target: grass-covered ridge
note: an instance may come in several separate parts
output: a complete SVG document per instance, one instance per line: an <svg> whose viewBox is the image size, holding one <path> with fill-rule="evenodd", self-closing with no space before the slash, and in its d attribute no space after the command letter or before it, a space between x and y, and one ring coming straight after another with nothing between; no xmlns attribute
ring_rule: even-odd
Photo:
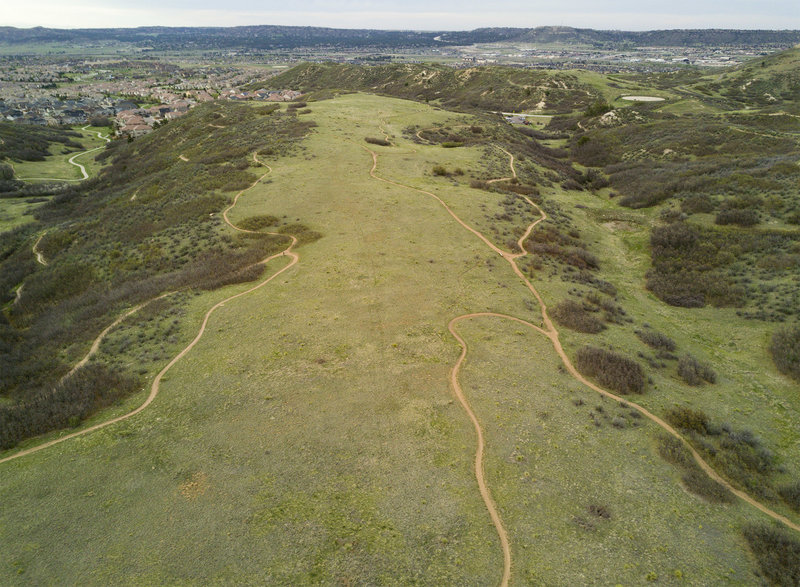
<svg viewBox="0 0 800 587"><path fill-rule="evenodd" d="M125 305L140 303L167 291L189 288L211 289L256 278L264 270L255 263L285 246L285 237L253 234L231 236L223 227L219 213L228 205L231 192L246 189L254 180L252 152L272 159L290 153L307 132L311 123L276 113L262 115L246 105L217 105L201 107L157 132L132 142L115 141L97 157L110 163L98 177L61 194L34 213L39 222L2 234L2 295L6 306L2 327L5 344L0 361L4 372L0 394L32 409L42 394L60 394L54 386L70 367L70 361ZM12 434L1 443L7 448L21 436ZM6 416L18 421L12 404ZM42 432L42 425L31 426L30 430ZM41 260L34 259L33 242ZM273 230L288 222L276 221Z"/></svg>
<svg viewBox="0 0 800 587"><path fill-rule="evenodd" d="M300 219L326 235L300 249L301 261L267 287L219 307L199 344L167 373L158 400L133 419L4 464L0 500L15 505L0 512L0 539L6 547L0 576L44 583L54 576L90 583L133 582L495 584L504 566L499 541L475 482L475 428L454 397L450 381L460 350L467 351L456 377L483 430L485 480L509 534L514 584L753 583L755 567L741 529L769 519L706 476L681 440L662 444L660 426L636 406L672 423L733 486L757 490L762 468L769 476L768 507L796 522L799 406L796 385L777 371L765 350L773 325L737 317L737 308L670 306L645 289L652 229L686 221L678 210L620 208L602 172L569 159L572 129L544 132L511 127L493 117L453 113L413 101L361 93L310 103L317 126L290 155L267 161L273 170L228 212L234 225L252 230L286 230ZM97 359L121 368L146 347L151 363L166 364L175 345L191 340L208 308L247 286L232 285L229 290L185 293L177 305L165 299L111 332ZM609 371L608 384L634 393L623 398L604 397L580 382L554 351L551 331L526 280L530 280L549 308L564 308L558 338L570 359L588 347L587 372ZM112 155L113 166L132 183L119 202L160 203L159 190ZM173 163L206 173L204 149L179 141L202 124L176 130ZM72 245L47 233L39 244L55 265ZM65 544L50 528L81 519L82 540ZM152 177L180 191L182 177L145 160ZM236 116L208 108L206 129L213 134ZM711 224L707 212L696 212L691 226ZM157 238L165 207L152 209ZM239 177L223 159L224 182ZM461 346L448 327L458 315ZM152 527L160 528L158 548L151 548ZM94 209L76 197L74 211Z"/></svg>
<svg viewBox="0 0 800 587"><path fill-rule="evenodd" d="M300 65L270 80L252 85L253 90L260 87L294 87L306 92L314 90L331 89L374 92L386 95L421 101L435 101L445 107L475 110L520 111L532 109L543 109L549 112L566 112L586 107L597 99L599 92L572 73L528 70L491 66L457 70L447 66L434 64L408 65L393 64L368 67L326 63Z"/></svg>

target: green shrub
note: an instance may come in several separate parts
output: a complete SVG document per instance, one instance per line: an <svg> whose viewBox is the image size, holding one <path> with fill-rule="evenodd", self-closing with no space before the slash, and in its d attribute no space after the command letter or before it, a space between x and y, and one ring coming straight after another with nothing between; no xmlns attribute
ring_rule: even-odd
<svg viewBox="0 0 800 587"><path fill-rule="evenodd" d="M381 138L369 137L365 137L365 139L364 139L367 143L372 144L383 146L391 146L391 143L387 140Z"/></svg>
<svg viewBox="0 0 800 587"><path fill-rule="evenodd" d="M576 357L576 367L585 375L597 378L600 384L608 387L622 394L633 393L643 393L645 386L645 378L643 370L637 362L617 353L590 346L585 346L578 350Z"/></svg>
<svg viewBox="0 0 800 587"><path fill-rule="evenodd" d="M240 220L236 225L240 228L247 230L257 231L263 228L276 225L281 221L276 216L270 215L257 215Z"/></svg>
<svg viewBox="0 0 800 587"><path fill-rule="evenodd" d="M662 434L658 441L658 454L667 461L683 470L682 480L687 490L714 503L730 503L734 502L734 496L729 490L712 479L700 468L682 441L668 434Z"/></svg>
<svg viewBox="0 0 800 587"><path fill-rule="evenodd" d="M800 326L795 325L791 327L785 327L778 330L772 336L769 348L773 361L780 372L800 382Z"/></svg>
<svg viewBox="0 0 800 587"><path fill-rule="evenodd" d="M676 407L669 410L665 416L665 420L674 427L686 431L693 431L703 435L708 433L709 420L706 414L701 411L697 411L684 407Z"/></svg>
<svg viewBox="0 0 800 587"><path fill-rule="evenodd" d="M757 225L760 221L758 211L751 209L729 209L718 212L715 218L715 223L719 225L728 225L733 224L744 227Z"/></svg>
<svg viewBox="0 0 800 587"><path fill-rule="evenodd" d="M440 144L444 148L455 148L463 146L463 142L457 141L446 141Z"/></svg>
<svg viewBox="0 0 800 587"><path fill-rule="evenodd" d="M743 534L749 546L755 557L761 573L771 585L792 587L800 585L800 541L781 528L762 524L753 524L743 527Z"/></svg>
<svg viewBox="0 0 800 587"><path fill-rule="evenodd" d="M716 383L716 374L712 368L706 364L700 362L688 353L680 358L678 365L678 374L686 383L692 386L700 385L704 382L712 383Z"/></svg>
<svg viewBox="0 0 800 587"><path fill-rule="evenodd" d="M140 388L140 382L128 376L99 365L90 365L81 369L71 377L50 389L38 393L20 403L0 406L0 449L12 448L22 440L54 430L76 425L94 412L115 402Z"/></svg>
<svg viewBox="0 0 800 587"><path fill-rule="evenodd" d="M635 333L644 343L653 348L669 352L673 352L677 347L676 343L669 337L661 333L650 330L636 330Z"/></svg>
<svg viewBox="0 0 800 587"><path fill-rule="evenodd" d="M584 333L598 333L605 329L605 325L594 315L590 312L581 304L572 300L567 299L557 304L552 310L552 314L555 320L561 325L576 331Z"/></svg>
<svg viewBox="0 0 800 587"><path fill-rule="evenodd" d="M778 493L787 505L795 511L800 512L800 481L795 481L779 488Z"/></svg>
<svg viewBox="0 0 800 587"><path fill-rule="evenodd" d="M687 197L681 203L681 210L687 214L702 213L711 213L715 208L715 202L706 194L695 194Z"/></svg>
<svg viewBox="0 0 800 587"><path fill-rule="evenodd" d="M432 171L433 175L438 176L448 176L449 174L447 170L444 166L440 165L435 165L432 169Z"/></svg>

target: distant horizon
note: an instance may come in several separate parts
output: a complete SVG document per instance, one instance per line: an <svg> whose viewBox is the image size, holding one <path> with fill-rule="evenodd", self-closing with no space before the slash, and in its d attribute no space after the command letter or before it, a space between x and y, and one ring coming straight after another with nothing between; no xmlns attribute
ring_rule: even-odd
<svg viewBox="0 0 800 587"><path fill-rule="evenodd" d="M431 28L427 29L413 28L367 27L286 24L274 23L259 23L257 24L208 25L174 24L146 24L131 26L50 26L44 25L20 26L0 24L0 28L6 27L24 30L44 29L72 31L83 30L110 30L117 29L130 30L152 28L178 29L183 28L206 28L229 29L245 27L264 27L268 26L277 27L335 29L342 30L365 30L399 32L432 33L444 32L448 33L469 32L478 29L513 29L526 30L548 28L556 28L610 32L642 33L646 32L669 31L757 31L784 32L800 32L800 28L784 28L776 29L764 28L696 27L647 28L643 29L590 27L561 24L542 24L528 27L522 26L497 25L457 29Z"/></svg>
<svg viewBox="0 0 800 587"><path fill-rule="evenodd" d="M5 27L14 28L22 30L33 30L37 28L55 30L111 30L115 29L132 30L144 28L213 28L268 27L319 28L346 30L376 30L394 32L416 32L421 33L444 32L468 32L478 29L515 29L526 30L546 28L561 28L579 30L590 30L606 32L645 32L690 30L705 31L759 31L782 32L800 32L800 26L796 28L747 28L725 27L683 27L634 29L630 28L611 28L565 25L542 24L533 26L522 26L496 25L456 29L438 28L404 28L353 26L303 25L275 23L258 23L256 24L222 25L160 24L147 24L127 26L55 26L43 25L21 26L0 24L0 28Z"/></svg>
<svg viewBox="0 0 800 587"><path fill-rule="evenodd" d="M75 0L67 4L59 0L27 0L5 8L0 26L72 29L109 28L136 28L146 26L185 27L286 26L305 26L329 28L428 31L467 31L479 28L536 28L542 26L561 26L599 30L638 31L690 29L763 30L800 30L800 13L795 0L764 0L754 7L752 0L674 0L668 7L647 5L638 0L612 0L601 5L592 0L571 0L560 10L541 0L497 0L487 7L482 0L405 0L401 3L391 0L311 0L298 9L272 0L227 0L225 10L211 0L139 0L135 6L122 0Z"/></svg>

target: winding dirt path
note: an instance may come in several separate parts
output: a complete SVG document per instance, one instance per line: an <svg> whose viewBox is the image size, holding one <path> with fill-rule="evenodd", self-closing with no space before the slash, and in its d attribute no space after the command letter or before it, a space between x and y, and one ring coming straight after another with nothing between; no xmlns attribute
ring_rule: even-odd
<svg viewBox="0 0 800 587"><path fill-rule="evenodd" d="M498 149L504 152L510 159L509 164L512 175L511 177L507 177L492 179L487 181L486 184L491 184L504 181L509 181L518 177L514 165L515 160L513 154L498 145L495 145Z"/></svg>
<svg viewBox="0 0 800 587"><path fill-rule="evenodd" d="M459 402L471 421L476 432L477 442L474 465L475 474L480 493L500 540L504 562L503 573L500 585L505 587L509 584L511 573L511 550L508 535L486 482L484 468L484 459L485 443L482 428L478 419L465 396L459 382L458 376L462 365L466 357L468 348L466 343L455 329L456 323L471 316L467 315L455 318L449 323L448 328L453 337L461 344L461 354L450 372L449 377L450 384Z"/></svg>
<svg viewBox="0 0 800 587"><path fill-rule="evenodd" d="M538 291L523 273L516 262L518 258L528 255L524 242L539 223L547 219L546 213L528 197L523 197L541 216L529 225L517 242L520 252L512 253L500 249L483 234L466 223L440 198L431 192L382 177L377 174L378 154L362 145L363 149L371 154L373 161L369 174L373 179L424 194L433 198L463 227L472 233L507 261L516 275L520 278L538 302L542 318L542 327L509 315L487 312L465 314L452 319L447 327L462 348L461 353L450 373L449 380L455 394L474 426L477 437L477 444L474 468L479 491L498 534L503 552L504 566L501 587L507 587L511 574L511 551L508 535L485 480L484 465L485 442L481 425L464 394L458 380L459 373L468 351L467 343L457 332L457 325L464 320L481 317L494 317L513 321L531 328L541 334L547 336L570 375L580 383L608 398L628 404L682 443L690 452L697 463L708 476L745 502L768 516L794 530L800 531L800 525L775 512L754 499L748 494L736 488L713 469L690 443L668 423L638 404L608 391L596 385L579 373L564 350L560 340L558 331L549 317L547 305ZM516 177L512 155L502 148L509 156L512 173Z"/></svg>
<svg viewBox="0 0 800 587"><path fill-rule="evenodd" d="M68 163L77 167L83 176L79 179L53 178L42 178L30 177L26 178L18 177L17 179L21 181L48 181L71 182L80 182L90 178L85 168L82 164L75 162L75 159L86 154L103 149L103 146L98 147L81 152L74 155L68 159ZM81 130L95 134L101 139L105 140L107 143L111 140L107 135L103 135L97 131L88 131L88 125L81 128Z"/></svg>
<svg viewBox="0 0 800 587"><path fill-rule="evenodd" d="M164 376L174 365L194 348L204 334L211 315L219 308L229 302L258 290L299 262L299 255L291 250L299 242L294 235L276 233L263 233L286 237L292 240L287 248L262 260L258 264L266 264L272 260L282 256L288 256L291 260L287 265L256 285L246 290L228 297L217 303L207 311L197 334L194 339L159 372L152 383L149 395L142 404L130 412L92 426L15 453L0 459L0 464L40 451L70 439L88 434L132 417L146 409L158 396L161 382ZM70 371L69 376L86 363L98 349L104 337L115 327L128 317L136 312L148 303L174 293L170 292L147 301L129 310L103 331L95 340L88 354ZM255 186L272 171L270 167L260 161L254 153L254 161L267 167L269 171L258 178L253 184L236 194L233 204L224 211L223 216L225 220L233 229L244 232L253 232L235 226L227 219L227 212L233 208L241 195Z"/></svg>
<svg viewBox="0 0 800 587"><path fill-rule="evenodd" d="M48 264L41 251L38 250L38 247L46 232L45 230L39 237L32 247L32 250L36 257L37 262L43 266L47 266Z"/></svg>

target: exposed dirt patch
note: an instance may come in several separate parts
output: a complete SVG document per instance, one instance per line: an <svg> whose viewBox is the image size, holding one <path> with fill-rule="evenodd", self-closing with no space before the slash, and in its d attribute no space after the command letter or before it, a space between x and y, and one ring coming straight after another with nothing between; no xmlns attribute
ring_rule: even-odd
<svg viewBox="0 0 800 587"><path fill-rule="evenodd" d="M204 472L200 471L193 474L190 480L183 482L179 487L179 491L183 497L189 500L195 500L204 494L210 486L207 475Z"/></svg>
<svg viewBox="0 0 800 587"><path fill-rule="evenodd" d="M606 228L612 232L622 231L626 232L638 230L638 227L630 223L623 221L614 220L602 224L603 227Z"/></svg>

